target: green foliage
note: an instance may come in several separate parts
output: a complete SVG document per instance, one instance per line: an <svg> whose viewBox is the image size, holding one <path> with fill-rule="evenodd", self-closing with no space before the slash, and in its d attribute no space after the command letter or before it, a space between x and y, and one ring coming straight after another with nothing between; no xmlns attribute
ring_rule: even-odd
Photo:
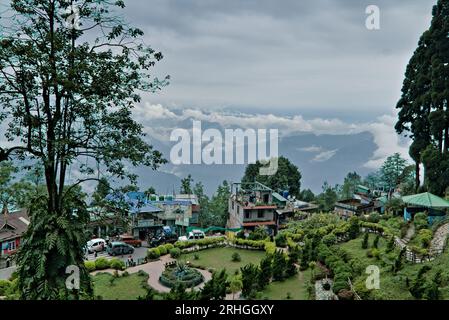
<svg viewBox="0 0 449 320"><path fill-rule="evenodd" d="M202 247L213 246L221 244L225 239L225 237L216 237L212 238L206 238L197 240L189 241L178 241L173 245L177 248L183 249L197 246Z"/></svg>
<svg viewBox="0 0 449 320"><path fill-rule="evenodd" d="M85 267L89 273L90 272L91 272L96 270L96 266L95 261L85 261L84 263Z"/></svg>
<svg viewBox="0 0 449 320"><path fill-rule="evenodd" d="M156 248L160 251L159 252L160 256L166 255L167 253L167 247L166 249L165 245L161 245Z"/></svg>
<svg viewBox="0 0 449 320"><path fill-rule="evenodd" d="M206 283L200 293L200 300L224 300L226 296L226 290L229 284L228 280L227 282L228 276L224 269L219 272L214 272L212 275L212 279Z"/></svg>
<svg viewBox="0 0 449 320"><path fill-rule="evenodd" d="M170 250L170 256L175 259L179 258L181 254L181 250L178 248L174 248Z"/></svg>
<svg viewBox="0 0 449 320"><path fill-rule="evenodd" d="M114 258L109 261L110 267L111 268L115 270L123 270L125 269L125 265L124 261L121 260L117 258Z"/></svg>
<svg viewBox="0 0 449 320"><path fill-rule="evenodd" d="M258 274L257 281L259 290L262 290L266 288L270 282L271 279L273 275L273 256L271 255L266 255L264 259L261 260L260 265L260 273Z"/></svg>
<svg viewBox="0 0 449 320"><path fill-rule="evenodd" d="M191 194L193 193L192 188L193 179L191 175L189 174L188 176L182 179L181 180L181 186L180 193L183 194Z"/></svg>
<svg viewBox="0 0 449 320"><path fill-rule="evenodd" d="M259 240L264 240L268 238L269 236L269 235L265 227L261 226L257 226L254 231L249 234L248 240L258 241Z"/></svg>
<svg viewBox="0 0 449 320"><path fill-rule="evenodd" d="M11 281L7 280L0 279L0 296L6 296L7 294L10 290L12 285Z"/></svg>
<svg viewBox="0 0 449 320"><path fill-rule="evenodd" d="M415 214L413 222L417 231L427 228L428 226L427 214L423 212L422 212Z"/></svg>
<svg viewBox="0 0 449 320"><path fill-rule="evenodd" d="M275 238L275 242L277 247L283 247L283 248L287 246L287 237L285 233L278 233L278 234Z"/></svg>
<svg viewBox="0 0 449 320"><path fill-rule="evenodd" d="M160 256L160 252L158 248L152 248L147 251L147 258L151 260L158 259Z"/></svg>
<svg viewBox="0 0 449 320"><path fill-rule="evenodd" d="M251 263L241 268L242 280L242 295L248 299L254 299L259 288L257 279L258 279L260 271L258 267L258 266L255 265Z"/></svg>
<svg viewBox="0 0 449 320"><path fill-rule="evenodd" d="M174 245L170 243L166 244L164 246L167 252L171 252L169 251L174 248Z"/></svg>
<svg viewBox="0 0 449 320"><path fill-rule="evenodd" d="M381 236L377 235L374 240L373 243L373 248L377 248L376 249L378 248L378 244L380 239L380 237Z"/></svg>
<svg viewBox="0 0 449 320"><path fill-rule="evenodd" d="M65 27L66 10L70 4L66 1L13 0L8 16L2 15L2 24L9 27L0 29L0 68L2 72L0 79L0 90L1 120L9 119L4 132L13 145L9 149L0 148L0 160L4 161L13 155L26 162L38 161L44 165L46 192L29 200L30 211L32 219L19 254L19 286L22 299L78 299L91 293L90 278L84 266L83 250L86 240L84 234L89 218L83 198L80 194L72 195L82 182L98 179L97 168L102 168L102 172L121 178L128 178L132 183L136 183L137 176L126 169L141 164L155 169L165 161L161 153L153 149L144 137L143 127L134 120L132 113L133 106L141 101L139 91L154 92L166 85L169 78L162 80L152 77L150 70L163 55L142 43L142 30L128 26L117 17L117 11L123 8L123 1L85 1L78 17L86 26L78 30ZM65 285L67 267L71 265L81 267L81 290L69 292ZM79 175L69 175L68 170L74 163L79 165ZM73 186L67 185L70 176Z"/></svg>
<svg viewBox="0 0 449 320"><path fill-rule="evenodd" d="M95 260L95 266L97 270L104 270L110 268L110 261L103 257L101 257Z"/></svg>
<svg viewBox="0 0 449 320"><path fill-rule="evenodd" d="M334 210L335 204L337 202L338 198L338 191L339 191L337 186L333 187L332 187L326 182L325 182L322 187L322 192L319 196L318 194L316 201L319 206L319 209L323 212L330 212Z"/></svg>
<svg viewBox="0 0 449 320"><path fill-rule="evenodd" d="M344 180L343 186L342 186L340 194L340 198L343 199L348 199L352 198L356 190L357 185L363 184L362 183L362 177L355 172L351 172L349 173L348 173Z"/></svg>
<svg viewBox="0 0 449 320"><path fill-rule="evenodd" d="M363 238L362 245L362 249L367 249L369 244L369 233L365 233Z"/></svg>
<svg viewBox="0 0 449 320"><path fill-rule="evenodd" d="M299 200L306 202L313 202L315 199L315 195L310 189L306 189L301 191L298 197L298 201Z"/></svg>
<svg viewBox="0 0 449 320"><path fill-rule="evenodd" d="M238 252L234 252L232 255L232 261L235 262L239 262L241 261L241 257L239 253Z"/></svg>
<svg viewBox="0 0 449 320"><path fill-rule="evenodd" d="M277 250L274 255L273 258L272 268L273 272L273 280L278 281L282 281L286 276L287 263L286 258L283 252L279 250Z"/></svg>
<svg viewBox="0 0 449 320"><path fill-rule="evenodd" d="M254 164L250 164L246 167L244 176L241 182L244 183L251 183L255 181L259 182L269 187L274 190L289 190L290 195L299 196L301 184L300 182L301 178L301 174L297 166L290 162L290 160L282 156L278 158L278 169L274 175L260 175L260 168L267 166L258 161Z"/></svg>

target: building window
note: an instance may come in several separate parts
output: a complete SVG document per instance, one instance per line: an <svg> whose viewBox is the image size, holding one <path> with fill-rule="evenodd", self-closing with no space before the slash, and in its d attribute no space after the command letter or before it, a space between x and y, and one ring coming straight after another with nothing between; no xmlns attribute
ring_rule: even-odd
<svg viewBox="0 0 449 320"><path fill-rule="evenodd" d="M252 216L251 215L249 211L248 211L246 212L245 213L245 218L248 219Z"/></svg>
<svg viewBox="0 0 449 320"><path fill-rule="evenodd" d="M241 206L237 205L237 213L240 214L240 207Z"/></svg>
<svg viewBox="0 0 449 320"><path fill-rule="evenodd" d="M16 244L15 240L8 242L7 245L7 249L8 251L12 251L16 250Z"/></svg>
<svg viewBox="0 0 449 320"><path fill-rule="evenodd" d="M234 202L231 203L232 210L234 210Z"/></svg>
<svg viewBox="0 0 449 320"><path fill-rule="evenodd" d="M259 210L257 214L258 218L263 218L264 216L264 212L261 210Z"/></svg>

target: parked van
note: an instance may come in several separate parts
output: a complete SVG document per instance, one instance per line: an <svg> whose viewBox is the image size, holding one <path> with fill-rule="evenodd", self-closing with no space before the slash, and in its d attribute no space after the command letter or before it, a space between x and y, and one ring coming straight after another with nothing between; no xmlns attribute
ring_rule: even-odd
<svg viewBox="0 0 449 320"><path fill-rule="evenodd" d="M86 246L87 248L88 253L101 252L105 250L106 248L106 242L105 240L100 238L96 238L88 241Z"/></svg>
<svg viewBox="0 0 449 320"><path fill-rule="evenodd" d="M133 247L130 245L123 242L111 242L107 247L107 253L112 256L121 255L131 254L134 253L134 247Z"/></svg>
<svg viewBox="0 0 449 320"><path fill-rule="evenodd" d="M206 237L204 232L200 230L193 230L186 236L182 236L178 238L178 241L187 241L203 239Z"/></svg>

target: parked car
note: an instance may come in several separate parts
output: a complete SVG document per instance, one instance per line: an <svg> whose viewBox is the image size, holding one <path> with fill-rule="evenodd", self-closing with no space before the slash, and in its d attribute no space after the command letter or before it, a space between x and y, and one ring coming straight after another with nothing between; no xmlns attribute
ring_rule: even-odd
<svg viewBox="0 0 449 320"><path fill-rule="evenodd" d="M193 230L186 236L182 236L178 238L178 241L187 241L203 239L206 237L204 232L200 230Z"/></svg>
<svg viewBox="0 0 449 320"><path fill-rule="evenodd" d="M86 246L87 250L88 253L101 252L105 250L106 248L106 242L105 240L100 238L95 238L97 239L92 239L88 241Z"/></svg>
<svg viewBox="0 0 449 320"><path fill-rule="evenodd" d="M107 247L107 253L112 256L121 255L131 254L134 253L134 247L133 247L130 245L123 242L117 241L115 242L111 242Z"/></svg>
<svg viewBox="0 0 449 320"><path fill-rule="evenodd" d="M121 235L119 238L121 242L123 242L130 245L134 247L141 247L142 245L142 241L138 239L133 239L135 238L129 235Z"/></svg>

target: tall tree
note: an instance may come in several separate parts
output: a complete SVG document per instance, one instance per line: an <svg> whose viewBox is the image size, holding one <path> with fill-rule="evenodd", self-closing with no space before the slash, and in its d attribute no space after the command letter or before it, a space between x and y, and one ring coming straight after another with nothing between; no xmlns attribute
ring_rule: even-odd
<svg viewBox="0 0 449 320"><path fill-rule="evenodd" d="M401 183L404 176L404 171L407 166L407 161L401 157L399 153L395 153L394 155L388 157L385 161L380 170L382 179L386 186L391 190L397 187Z"/></svg>
<svg viewBox="0 0 449 320"><path fill-rule="evenodd" d="M191 194L193 193L192 186L194 180L193 179L191 175L189 173L189 175L181 180L181 184L180 193L183 194Z"/></svg>
<svg viewBox="0 0 449 320"><path fill-rule="evenodd" d="M139 91L155 92L167 83L151 76L150 70L163 56L141 42L143 32L124 23L116 14L117 10L124 8L124 1L50 0L11 0L11 19L7 22L8 28L1 29L0 42L0 102L2 106L1 119L9 121L6 137L18 145L7 150L1 149L1 157L12 155L40 160L43 164L47 191L45 199L35 200L30 230L20 252L19 285L23 298L38 298L47 299L66 297L68 293L63 281L67 266L74 265L84 271L81 234L85 220L73 214L74 204L80 213L85 209L85 202L74 198L73 191L82 183L89 180L97 180L99 168L112 175L136 181L136 176L128 172L125 164L138 165L143 164L155 169L164 161L161 154L145 141L141 125L132 119L132 108L140 99ZM81 160L80 171L82 178L71 182L71 186L67 188L68 168ZM89 281L84 277L82 285Z"/></svg>
<svg viewBox="0 0 449 320"><path fill-rule="evenodd" d="M278 192L286 190L293 196L299 196L301 184L300 181L302 176L297 166L290 162L290 160L282 156L278 160L278 169L274 175L260 175L259 171L264 165L258 161L254 164L250 164L246 167L244 176L241 182L244 183L248 183L256 181L261 183L271 188L275 191Z"/></svg>
<svg viewBox="0 0 449 320"><path fill-rule="evenodd" d="M449 32L449 2L445 0L438 0L432 11L433 16L430 28L424 32L419 41L418 46L408 64L402 89L402 95L397 105L399 110L398 121L395 127L399 134L407 133L413 140L409 150L410 155L415 162L415 180L416 190L420 185L420 163L424 165L426 186L431 189L439 190L443 189L437 186L442 183L433 179L427 179L427 175L437 176L443 172L443 184L449 184L449 166L435 166L435 156L443 158L448 152L449 148L449 71L447 65L449 58L449 44L446 37ZM429 147L434 149L434 155L424 155L424 150L430 150Z"/></svg>
<svg viewBox="0 0 449 320"><path fill-rule="evenodd" d="M340 198L345 199L352 198L357 186L361 184L362 182L361 176L359 175L355 172L351 172L349 173L348 173L344 180L343 187L342 185L341 191Z"/></svg>

